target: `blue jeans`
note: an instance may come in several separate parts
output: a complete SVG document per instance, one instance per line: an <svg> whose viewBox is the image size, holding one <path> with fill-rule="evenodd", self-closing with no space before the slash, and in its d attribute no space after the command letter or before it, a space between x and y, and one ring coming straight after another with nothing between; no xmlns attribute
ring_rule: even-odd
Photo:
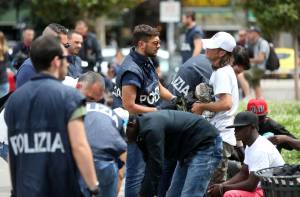
<svg viewBox="0 0 300 197"><path fill-rule="evenodd" d="M177 160L169 160L165 159L164 161L162 174L159 185L158 192L158 197L165 197L167 191L171 183L172 177L177 164Z"/></svg>
<svg viewBox="0 0 300 197"><path fill-rule="evenodd" d="M181 165L178 162L172 179L171 185L167 193L166 197L202 197L206 192L207 187L211 177L214 171L218 165L222 157L222 140L220 136L218 136L213 144L208 145L208 147L204 149L197 151L196 153L190 161Z"/></svg>
<svg viewBox="0 0 300 197"><path fill-rule="evenodd" d="M99 195L96 196L98 197L116 197L118 180L118 168L116 162L112 161L95 161L95 166L96 170L97 178L99 182L100 191ZM90 197L90 193L89 193L85 184L82 177L80 179L80 184L81 190L85 197Z"/></svg>
<svg viewBox="0 0 300 197"><path fill-rule="evenodd" d="M0 84L0 98L4 96L9 93L9 83L7 82L8 83Z"/></svg>
<svg viewBox="0 0 300 197"><path fill-rule="evenodd" d="M1 142L0 143L0 157L1 157L6 161L8 161L8 145Z"/></svg>
<svg viewBox="0 0 300 197"><path fill-rule="evenodd" d="M125 191L125 197L135 197L139 196L139 193L141 188L141 184L144 177L145 169L145 163L143 159L142 153L138 147L136 143L130 143L128 144L127 153L126 170Z"/></svg>

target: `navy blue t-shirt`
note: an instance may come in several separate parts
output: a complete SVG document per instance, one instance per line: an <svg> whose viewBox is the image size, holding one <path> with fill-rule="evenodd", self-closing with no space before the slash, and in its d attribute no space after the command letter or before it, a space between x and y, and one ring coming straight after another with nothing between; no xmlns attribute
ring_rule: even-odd
<svg viewBox="0 0 300 197"><path fill-rule="evenodd" d="M18 88L20 87L28 81L34 76L36 75L36 71L34 67L30 58L27 58L20 67L16 75L16 88Z"/></svg>
<svg viewBox="0 0 300 197"><path fill-rule="evenodd" d="M198 39L203 38L204 34L202 29L201 28L201 27L195 25L195 26L191 28L186 31L185 36L184 43L182 43L181 50L182 59L182 63L184 63L190 58L191 58L195 47L194 44L194 40Z"/></svg>

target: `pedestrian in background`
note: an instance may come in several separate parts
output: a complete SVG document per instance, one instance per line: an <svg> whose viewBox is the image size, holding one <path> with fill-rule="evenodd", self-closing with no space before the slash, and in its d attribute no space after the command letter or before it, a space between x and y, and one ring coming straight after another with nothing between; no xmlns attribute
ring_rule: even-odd
<svg viewBox="0 0 300 197"><path fill-rule="evenodd" d="M92 71L96 68L101 69L100 65L101 65L102 60L101 47L94 33L89 32L88 26L85 21L80 20L78 21L77 21L74 28L76 32L80 33L83 37L83 44L81 49L79 53L80 58L84 61L83 64L85 73L87 71L93 70Z"/></svg>
<svg viewBox="0 0 300 197"><path fill-rule="evenodd" d="M187 28L184 37L181 48L182 63L184 63L190 58L196 56L200 54L202 49L202 44L201 40L204 36L204 34L202 28L196 24L196 16L195 12L192 11L188 11L183 15L182 20L183 25Z"/></svg>
<svg viewBox="0 0 300 197"><path fill-rule="evenodd" d="M263 77L265 73L266 67L266 63L270 53L270 49L269 45L267 41L261 37L261 30L257 27L251 26L253 27L250 27L247 34L249 43L253 45L253 49L254 57L250 58L251 68L250 70L244 73L245 77L248 81L251 87L254 89L256 98L262 98L262 92L260 84L260 82Z"/></svg>
<svg viewBox="0 0 300 197"><path fill-rule="evenodd" d="M0 98L8 94L9 90L8 76L7 71L8 66L9 68L10 60L8 50L8 48L6 38L3 32L0 31Z"/></svg>

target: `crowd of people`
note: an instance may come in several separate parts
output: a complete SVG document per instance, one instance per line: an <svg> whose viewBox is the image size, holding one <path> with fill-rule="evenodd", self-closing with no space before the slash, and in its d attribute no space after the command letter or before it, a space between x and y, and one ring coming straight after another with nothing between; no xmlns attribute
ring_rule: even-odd
<svg viewBox="0 0 300 197"><path fill-rule="evenodd" d="M113 197L117 196L125 177L125 197L162 197L209 196L214 197L263 196L259 178L254 173L260 169L284 165L284 161L280 153L281 149L300 149L300 141L281 125L269 117L267 103L262 97L259 81L265 69L265 63L269 53L268 44L261 36L260 30L254 27L239 32L240 40L236 41L232 35L226 32L219 32L210 38L205 40L202 29L196 25L194 12L187 12L183 21L187 29L182 48L183 62L172 81L165 88L160 81L157 70L159 63L156 58L160 45L160 33L156 28L143 24L135 26L133 32L133 46L125 57L118 51L114 62L109 66L107 76L96 69L102 61L101 48L94 34L88 32L88 25L83 21L78 21L72 31L59 24L53 23L46 26L42 34L34 39L34 30L30 28L24 29L22 42L13 49L13 58L9 57L4 35L0 33L0 70L1 124L0 147L1 157L9 162L12 188L10 196L92 196ZM256 99L249 99L246 112L237 113L239 102L239 85L244 90L244 96L249 97L249 86L247 80L255 90ZM16 71L16 89L9 94L6 70L11 59L14 63L10 64Z"/></svg>

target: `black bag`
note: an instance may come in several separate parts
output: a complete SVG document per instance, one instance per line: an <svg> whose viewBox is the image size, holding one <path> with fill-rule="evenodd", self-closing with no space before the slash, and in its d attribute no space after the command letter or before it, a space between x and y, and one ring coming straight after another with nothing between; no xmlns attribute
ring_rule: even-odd
<svg viewBox="0 0 300 197"><path fill-rule="evenodd" d="M278 58L277 54L276 54L274 49L273 44L268 43L269 45L270 51L269 56L266 62L266 69L271 71L278 70L280 66L279 58Z"/></svg>

